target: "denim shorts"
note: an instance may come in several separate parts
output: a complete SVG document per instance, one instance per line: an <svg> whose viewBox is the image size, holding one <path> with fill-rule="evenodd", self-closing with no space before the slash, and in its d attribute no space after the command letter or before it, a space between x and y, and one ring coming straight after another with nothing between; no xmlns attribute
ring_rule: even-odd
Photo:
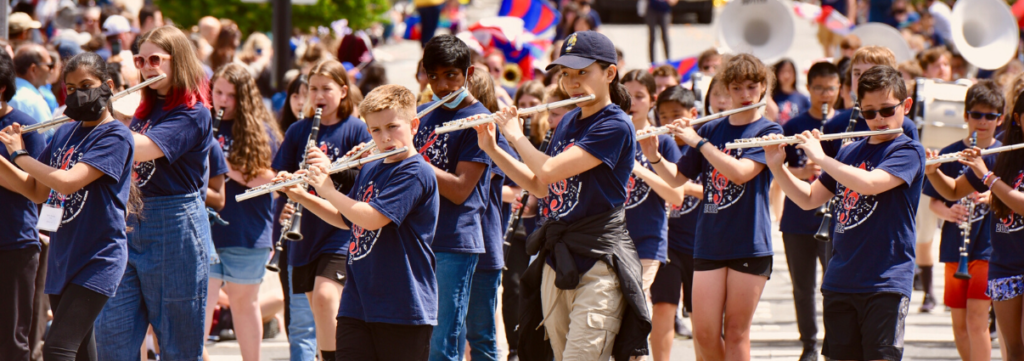
<svg viewBox="0 0 1024 361"><path fill-rule="evenodd" d="M237 284L260 284L266 271L265 265L267 264L271 248L224 247L215 249L221 262L210 266L209 277Z"/></svg>

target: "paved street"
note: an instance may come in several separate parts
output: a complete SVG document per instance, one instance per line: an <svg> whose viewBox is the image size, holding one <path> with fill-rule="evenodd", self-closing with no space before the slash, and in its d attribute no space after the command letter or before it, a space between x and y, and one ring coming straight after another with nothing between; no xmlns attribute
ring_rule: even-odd
<svg viewBox="0 0 1024 361"><path fill-rule="evenodd" d="M773 236L775 252L773 275L766 288L756 311L752 331L752 359L757 360L796 360L801 351L796 327L789 276L780 234L776 232ZM923 296L919 291L913 295L911 313L906 322L905 360L959 360L954 344L949 315L940 304L932 314L916 313ZM416 64L420 56L419 42L406 41L381 47L375 51L376 57L384 61L389 81L417 90L418 86L414 78ZM642 25L605 25L600 30L624 51L628 69L648 67L647 50L647 29ZM713 27L700 25L674 25L671 32L673 58L692 56L714 45ZM814 60L823 56L814 34L815 30L808 21L796 20L796 38L788 55L805 71ZM263 348L263 360L289 360L287 343L283 334L272 340L265 340ZM218 361L241 360L236 342L221 342L210 347L212 359ZM471 21L497 13L498 0L475 0L470 12ZM677 339L673 349L673 360L693 360L693 341ZM942 267L937 265L935 292L940 301L943 287ZM999 360L998 342L993 342L993 360ZM499 335L502 350L507 350L503 335ZM818 316L821 325L821 311L819 307Z"/></svg>

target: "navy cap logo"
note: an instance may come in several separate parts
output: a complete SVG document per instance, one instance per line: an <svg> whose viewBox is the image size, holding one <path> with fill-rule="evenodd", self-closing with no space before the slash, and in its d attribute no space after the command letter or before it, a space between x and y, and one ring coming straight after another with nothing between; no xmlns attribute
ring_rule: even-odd
<svg viewBox="0 0 1024 361"><path fill-rule="evenodd" d="M567 41L566 53L570 52L571 51L573 46L575 46L577 40L577 36L574 32L569 38Z"/></svg>

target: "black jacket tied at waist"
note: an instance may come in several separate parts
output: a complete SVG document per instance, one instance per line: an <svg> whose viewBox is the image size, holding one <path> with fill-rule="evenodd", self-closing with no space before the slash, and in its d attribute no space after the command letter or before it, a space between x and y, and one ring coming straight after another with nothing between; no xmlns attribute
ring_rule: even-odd
<svg viewBox="0 0 1024 361"><path fill-rule="evenodd" d="M612 353L615 361L626 361L632 356L649 355L647 341L651 328L651 319L642 285L642 268L638 255L625 227L625 207L619 207L607 212L583 218L571 224L563 221L549 220L527 239L527 253L539 255L522 276L520 286L522 310L520 316L518 354L520 359L526 361L550 361L554 355L541 324L544 319L540 294L543 270L547 256L552 255L554 259L556 277L555 284L559 289L572 290L578 286L580 277L573 255L597 259L609 265L618 277L621 291L627 304L619 332L615 338Z"/></svg>

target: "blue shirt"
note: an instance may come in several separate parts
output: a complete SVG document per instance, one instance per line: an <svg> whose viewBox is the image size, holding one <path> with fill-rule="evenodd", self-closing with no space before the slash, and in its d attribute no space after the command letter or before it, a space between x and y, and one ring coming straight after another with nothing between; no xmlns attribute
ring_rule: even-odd
<svg viewBox="0 0 1024 361"><path fill-rule="evenodd" d="M1001 217L993 214L991 238L991 254L989 262L989 280L1001 278L1024 275L1024 231L1024 216L1012 211L1008 215ZM1020 170L1013 179L1001 179L1008 185L1019 192L1024 192L1024 170ZM983 192L989 190L975 175L973 171L967 173L968 179L978 192Z"/></svg>
<svg viewBox="0 0 1024 361"><path fill-rule="evenodd" d="M59 107L57 100L52 91L52 84L45 84L39 88L40 94L45 101L48 107L51 116L55 110Z"/></svg>
<svg viewBox="0 0 1024 361"><path fill-rule="evenodd" d="M0 187L0 211L0 217L4 223L0 230L0 251L6 251L33 247L40 248L39 237L36 228L38 212L36 204L19 193ZM38 158L46 145L44 138L39 132L30 132L21 134L25 148L33 158ZM23 112L13 109L10 113L0 118L0 130L17 122L23 126L36 124L36 121ZM6 147L0 146L0 157L10 159Z"/></svg>
<svg viewBox="0 0 1024 361"><path fill-rule="evenodd" d="M847 131L853 109L849 108L843 110L837 111L831 119L826 123L824 134L842 133ZM911 119L905 116L902 127L906 136L915 141L919 141L919 138L916 125ZM828 141L822 142L823 151L830 157L835 157L842 146L843 140ZM871 130L861 115L857 120L855 127L852 131L866 131Z"/></svg>
<svg viewBox="0 0 1024 361"><path fill-rule="evenodd" d="M504 243L505 233L508 222L502 197L502 190L508 179L504 172L493 162L489 167L489 172L484 176L491 176L488 192L488 205L481 218L483 231L485 251L479 258L476 269L486 271L501 270L504 266ZM514 157L518 156L509 145L505 138L499 134L497 140L498 146Z"/></svg>
<svg viewBox="0 0 1024 361"><path fill-rule="evenodd" d="M970 218L971 230L969 237L968 260L989 260L991 253L991 226L990 205L986 203L976 203L974 211ZM959 224L943 221L941 236L939 262L950 263L959 261L959 250L964 240ZM956 162L950 162L939 165L939 171L948 176L955 179L966 173L972 173L969 166ZM925 182L923 188L923 194L932 198L943 200L947 207L962 203L962 200L948 201L937 192L931 182ZM941 150L939 154L957 153L969 147L961 140L953 143ZM990 154L983 157L988 169L993 169L995 165L997 154ZM1001 142L997 141L990 148L1002 146ZM968 177L969 182L972 177Z"/></svg>
<svg viewBox="0 0 1024 361"><path fill-rule="evenodd" d="M905 136L901 136L892 141L876 144L869 144L866 138L842 148L836 159L842 163L870 171L879 169L903 180L903 184L880 194L869 196L859 194L847 188L825 172L818 181L840 199L833 211L834 228L832 238L833 252L824 276L822 290L845 293L876 293L880 292L899 293L910 298L915 264L915 244L916 240L915 217L923 183L925 151L922 145Z"/></svg>
<svg viewBox="0 0 1024 361"><path fill-rule="evenodd" d="M434 237L439 213L439 195L434 171L428 163L417 155L398 162L386 163L379 160L368 164L362 169L349 197L368 204L392 222L373 232L353 224L346 271L349 278L342 296L339 316L350 317L364 321L408 325L437 325L437 285L435 273L436 261L430 245ZM408 345L393 345L400 348Z"/></svg>
<svg viewBox="0 0 1024 361"><path fill-rule="evenodd" d="M182 195L206 191L209 151L213 141L211 134L212 119L208 110L202 103L196 103L191 109L183 104L168 110L164 110L165 98L156 98L149 119L132 118L130 129L134 132L145 135L159 147L165 156L145 162L136 162L134 166L134 176L144 198L165 196Z"/></svg>
<svg viewBox="0 0 1024 361"><path fill-rule="evenodd" d="M47 121L52 119L52 113L38 88L26 80L19 77L15 80L16 92L14 96L7 104L25 113L39 122Z"/></svg>
<svg viewBox="0 0 1024 361"><path fill-rule="evenodd" d="M651 189L647 183L630 172L627 190L626 213L626 227L641 259L653 259L663 263L667 262L668 236L668 230L667 217L664 199ZM659 135L659 151L664 161L675 163L680 157L679 147L675 143L672 136L666 135ZM635 160L653 172L653 167L637 143L635 150Z"/></svg>
<svg viewBox="0 0 1024 361"><path fill-rule="evenodd" d="M660 13L666 13L671 12L672 6L668 4L667 0L649 0L648 7L648 11L652 11Z"/></svg>
<svg viewBox="0 0 1024 361"><path fill-rule="evenodd" d="M134 138L128 128L118 121L112 121L93 127L82 127L80 122L71 122L60 127L56 132L52 142L45 147L38 159L42 163L58 169L69 170L80 161L102 171L103 175L72 194L66 196L52 191L50 203L63 204L63 216L59 230L50 233L49 259L47 263L45 294L61 294L69 282L75 284L108 297L113 297L125 270L128 258L125 217L131 182L131 175L134 153Z"/></svg>
<svg viewBox="0 0 1024 361"><path fill-rule="evenodd" d="M489 165L491 161L484 151L479 148L476 131L472 129L461 130L443 134L437 134L432 131L446 122L476 115L490 113L481 103L477 102L467 107L454 111L443 106L434 110L422 118L420 126L413 140L418 152L433 166L448 173L455 174L458 162L475 162ZM440 214L445 215L438 220L434 242L431 246L434 252L473 253L485 253L482 223L482 214L487 206L490 177L485 172L475 186L473 190L462 204L456 204L442 196L440 202ZM417 111L429 106L429 102L420 106Z"/></svg>
<svg viewBox="0 0 1024 361"><path fill-rule="evenodd" d="M811 106L810 99L805 95L797 91L787 94L781 91L780 91L772 96L773 101L777 104L779 111L778 123L784 125L791 119L804 112L808 111Z"/></svg>
<svg viewBox="0 0 1024 361"><path fill-rule="evenodd" d="M213 227L211 230L214 243L217 248L230 247L259 248L271 248L273 241L271 237L274 220L272 195L268 194L240 202L235 201L235 195L244 193L248 188L228 178L225 183L226 202L224 207L219 213L223 219L230 223L225 226ZM223 120L216 136L216 142L213 149L220 149L225 154L230 154L233 141L233 121ZM263 155L272 159L278 148L278 143L267 127L268 138L270 147L270 154Z"/></svg>
<svg viewBox="0 0 1024 361"><path fill-rule="evenodd" d="M548 194L540 200L539 225L549 220L559 220L570 223L586 217L603 213L624 205L627 199L629 178L632 171L636 148L635 129L626 113L615 104L610 104L589 117L581 118L581 107L569 111L558 125L545 153L553 157L575 146L601 161L599 165L584 172L548 185ZM583 274L593 266L597 260L574 255L579 273ZM548 257L548 264L554 266L553 257Z"/></svg>
<svg viewBox="0 0 1024 361"><path fill-rule="evenodd" d="M682 174L691 179L700 177L703 185L704 197L698 218L694 258L713 260L723 260L769 256L773 255L771 240L771 223L768 206L769 188L772 178L770 171L766 167L749 181L741 185L735 184L718 171L699 151L688 152L677 163ZM763 148L758 147L724 151L725 144L741 138L750 138L782 133L781 126L763 117L749 124L737 126L729 123L728 117L706 123L698 130L698 134L709 140L711 144L735 159L749 159L757 163L766 164Z"/></svg>
<svg viewBox="0 0 1024 361"><path fill-rule="evenodd" d="M805 210L798 206L786 197L784 203L784 208L780 222L780 232L786 233L812 235L816 233L822 221L822 217L815 216L816 210ZM791 136L816 129L820 130L823 122L819 119L813 117L808 112L804 112L790 120L782 127L784 136ZM807 158L803 151L793 146L786 146L786 160L791 167L802 167L806 165ZM816 178L813 177L806 182L812 183Z"/></svg>
<svg viewBox="0 0 1024 361"><path fill-rule="evenodd" d="M847 0L822 0L821 3L822 7L827 6L831 7L840 13L844 15L848 15L848 7Z"/></svg>
<svg viewBox="0 0 1024 361"><path fill-rule="evenodd" d="M288 264L296 268L308 264L321 254L344 254L347 250L350 238L350 231L340 229L325 222L310 212L304 212L300 225L304 240L297 242L289 242L288 257ZM372 140L364 122L351 116L337 124L320 126L316 143L332 162L336 160L361 143ZM298 121L290 126L272 164L272 168L279 171L296 172L305 155L305 151L312 126L312 118L307 118ZM315 189L309 187L310 193L316 195Z"/></svg>
<svg viewBox="0 0 1024 361"><path fill-rule="evenodd" d="M678 206L672 205L668 214L668 230L669 248L682 252L692 257L694 250L696 230L698 223L698 208L701 203L701 197L685 196L682 205ZM686 153L695 151L690 147L684 144L680 149L680 158L687 156ZM696 177L689 180L695 184L701 185L701 177Z"/></svg>

